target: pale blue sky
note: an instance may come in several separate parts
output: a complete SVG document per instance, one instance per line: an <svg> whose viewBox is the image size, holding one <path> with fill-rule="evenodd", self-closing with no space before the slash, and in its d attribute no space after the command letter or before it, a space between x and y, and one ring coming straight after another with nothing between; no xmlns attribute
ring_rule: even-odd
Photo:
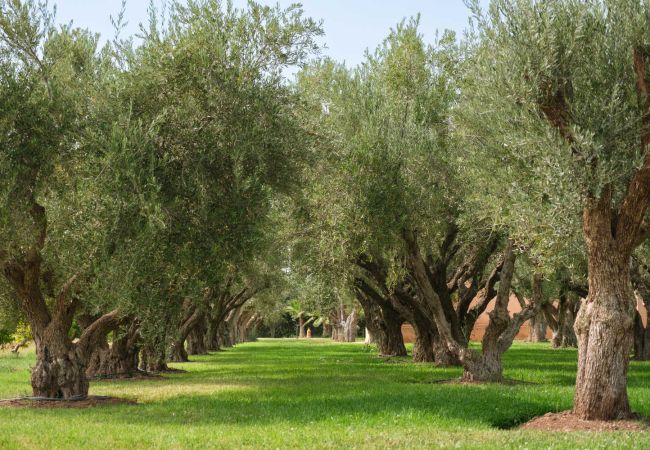
<svg viewBox="0 0 650 450"><path fill-rule="evenodd" d="M357 65L362 59L366 48L374 49L388 33L389 29L403 18L421 13L421 29L427 41L433 42L436 30L452 29L460 33L466 26L469 13L461 0L302 0L306 15L323 20L326 35L324 41L328 48L324 53L339 61L346 61L349 66ZM111 14L116 15L120 8L121 0L51 0L57 7L59 23L73 21L75 25L88 28L109 39L113 36L113 31L109 18ZM126 18L129 23L125 34L131 34L137 31L139 23L146 21L148 0L127 0ZM260 0L265 4L286 6L295 2L290 0ZM244 6L247 0L234 0L235 6Z"/></svg>

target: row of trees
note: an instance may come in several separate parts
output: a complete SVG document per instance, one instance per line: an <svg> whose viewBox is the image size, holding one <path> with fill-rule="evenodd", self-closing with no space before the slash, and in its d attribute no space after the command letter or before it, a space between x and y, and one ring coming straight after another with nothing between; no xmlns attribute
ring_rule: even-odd
<svg viewBox="0 0 650 450"><path fill-rule="evenodd" d="M466 381L502 381L502 356L525 321L549 323L555 346L578 344L579 356L574 412L585 419L611 419L631 416L626 387L629 355L650 356L650 333L636 311L635 291L649 305L650 267L645 216L650 202L650 74L650 10L647 3L611 0L601 2L493 0L485 13L472 0L473 24L462 43L451 33L443 33L432 46L423 43L417 18L402 23L354 70L326 58L307 63L318 50L319 24L304 18L299 7L269 8L250 3L245 11L215 0L172 2L167 16L152 11L138 41L119 38L123 14L115 18L116 39L98 49L98 36L69 26L56 26L48 7L33 0L0 0L0 259L4 275L3 308L6 318L24 318L32 327L38 358L32 373L33 395L68 398L88 393L87 373L105 375L133 371L138 364L150 371L166 370L166 361L187 361L187 352L199 354L245 338L247 331L291 308L298 321L310 310L340 339L352 339L360 309L382 355L406 355L400 327L407 320L416 332L415 361L462 366ZM480 350L469 347L470 332L490 302L494 304ZM287 83L283 73L291 66L301 66L294 84ZM517 315L507 309L513 292L521 302Z"/></svg>
<svg viewBox="0 0 650 450"><path fill-rule="evenodd" d="M324 283L352 290L365 311L368 325L384 355L405 355L399 327L404 320L412 324L417 337L414 360L461 365L468 381L500 381L503 376L501 358L525 320L546 320L554 332L554 346L578 344L579 356L574 412L584 419L611 419L631 416L626 388L628 361L632 350L639 359L645 358L648 334L636 309L635 289L648 306L645 284L648 227L645 219L650 197L650 129L648 5L642 2L612 1L601 2L494 0L484 13L475 2L468 2L474 25L460 44L452 33L443 34L433 46L424 45L416 19L401 23L361 65L351 70L329 59L311 65L298 75L297 88L309 106L304 121L312 129L312 145L320 159L307 170L307 179L294 213L301 258ZM492 300L494 305L480 351L468 347L468 340L476 320ZM511 292L519 297L522 309L515 315L507 309Z"/></svg>
<svg viewBox="0 0 650 450"><path fill-rule="evenodd" d="M317 50L314 39L323 31L296 6L284 10L251 4L245 11L215 0L171 3L166 16L151 9L148 25L142 27L140 40L119 38L124 14L115 17L116 39L99 49L96 34L67 25L58 27L45 2L2 0L0 4L0 210L0 260L4 277L3 294L30 325L36 345L36 364L31 373L34 396L69 398L88 394L86 371L94 375L114 375L133 371L138 363L148 370L163 370L167 360L186 360L185 340L191 352L200 353L240 339L259 319L250 302L264 304L281 275L286 251L274 236L281 199L300 181L296 175L309 158L301 150L306 136L294 111L300 100L284 82L283 69L300 63Z"/></svg>

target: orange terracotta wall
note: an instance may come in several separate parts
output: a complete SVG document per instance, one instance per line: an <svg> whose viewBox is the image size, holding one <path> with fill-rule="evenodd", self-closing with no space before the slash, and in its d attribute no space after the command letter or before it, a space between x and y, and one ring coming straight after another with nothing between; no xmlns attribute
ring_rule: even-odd
<svg viewBox="0 0 650 450"><path fill-rule="evenodd" d="M480 315L476 322L471 335L471 340L475 341L479 341L482 339L489 322L488 313L494 308L494 300L488 306L483 314ZM415 334L411 325L407 323L402 325L402 333L405 343L411 343L415 341ZM514 295L511 295L508 306L510 314L512 315L521 311L521 307L517 299ZM520 340L525 340L529 334L529 323L525 321L515 339ZM637 307L643 319L644 325L646 325L646 312L642 302L638 299ZM549 340L552 336L551 330L547 329L547 337Z"/></svg>

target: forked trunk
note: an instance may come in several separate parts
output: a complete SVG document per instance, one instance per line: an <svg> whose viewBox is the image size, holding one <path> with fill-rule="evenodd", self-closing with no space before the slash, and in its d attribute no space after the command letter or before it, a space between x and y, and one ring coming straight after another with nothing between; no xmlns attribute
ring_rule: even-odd
<svg viewBox="0 0 650 450"><path fill-rule="evenodd" d="M138 324L134 322L125 330L121 333L117 332L114 336L112 344L109 346L105 338L103 344L99 346L94 350L89 362L86 372L87 377L94 378L130 377L138 372L139 354L140 350L139 339L139 329Z"/></svg>

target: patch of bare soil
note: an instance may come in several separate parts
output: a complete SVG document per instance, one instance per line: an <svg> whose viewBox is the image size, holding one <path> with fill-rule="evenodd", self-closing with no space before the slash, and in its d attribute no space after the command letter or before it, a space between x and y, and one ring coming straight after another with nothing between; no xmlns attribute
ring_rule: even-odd
<svg viewBox="0 0 650 450"><path fill-rule="evenodd" d="M542 416L537 417L521 425L520 429L550 431L618 431L648 431L650 428L650 424L647 420L633 419L627 420L605 421L596 420L590 421L581 419L571 413L571 411L565 411L557 413L548 413Z"/></svg>
<svg viewBox="0 0 650 450"><path fill-rule="evenodd" d="M86 408L110 405L120 405L124 404L136 406L137 402L128 399L112 397L98 396L89 396L84 399L67 401L63 400L38 400L27 398L21 398L4 400L0 400L0 407L27 408L44 408L48 409L61 408Z"/></svg>

